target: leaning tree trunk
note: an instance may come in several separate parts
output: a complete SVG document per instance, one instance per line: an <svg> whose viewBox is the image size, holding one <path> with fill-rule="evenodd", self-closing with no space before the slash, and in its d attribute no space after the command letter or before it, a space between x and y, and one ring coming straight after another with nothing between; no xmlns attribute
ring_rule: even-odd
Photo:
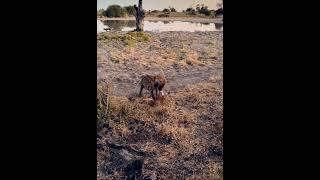
<svg viewBox="0 0 320 180"><path fill-rule="evenodd" d="M136 11L135 15L136 19L136 31L143 31L144 23L144 17L145 15L142 8L142 0L139 0L138 6L138 8L135 4L134 7Z"/></svg>

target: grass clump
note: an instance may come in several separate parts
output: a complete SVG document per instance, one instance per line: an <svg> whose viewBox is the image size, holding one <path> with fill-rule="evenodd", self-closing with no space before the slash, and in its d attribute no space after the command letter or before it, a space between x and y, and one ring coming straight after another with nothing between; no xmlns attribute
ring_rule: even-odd
<svg viewBox="0 0 320 180"><path fill-rule="evenodd" d="M134 108L133 104L129 102L129 101L126 97L122 97L114 96L113 97L110 102L111 106L110 107L110 114L114 119L122 121L125 120L129 119L132 114L133 116L134 110L136 108Z"/></svg>
<svg viewBox="0 0 320 180"><path fill-rule="evenodd" d="M109 126L109 118L108 118L110 102L110 93L109 84L106 82L101 82L97 84L97 124L98 128L100 128L105 125Z"/></svg>
<svg viewBox="0 0 320 180"><path fill-rule="evenodd" d="M103 33L98 34L97 40L100 41L109 41L111 40L116 41L120 41L124 43L124 46L129 47L136 47L137 43L142 42L147 42L150 40L150 36L149 35L144 33L145 32L131 32L124 34L111 34L107 32L103 32Z"/></svg>
<svg viewBox="0 0 320 180"><path fill-rule="evenodd" d="M139 42L145 42L149 41L150 37L149 35L143 32L130 32L127 34L131 36L131 37Z"/></svg>
<svg viewBox="0 0 320 180"><path fill-rule="evenodd" d="M121 39L124 43L125 46L130 47L136 47L138 41L139 42L148 42L150 38L148 35L143 32L130 32L126 34L121 37Z"/></svg>
<svg viewBox="0 0 320 180"><path fill-rule="evenodd" d="M101 32L103 33L99 33L97 36L97 40L100 41L106 41L110 39L110 37L108 33L106 32Z"/></svg>

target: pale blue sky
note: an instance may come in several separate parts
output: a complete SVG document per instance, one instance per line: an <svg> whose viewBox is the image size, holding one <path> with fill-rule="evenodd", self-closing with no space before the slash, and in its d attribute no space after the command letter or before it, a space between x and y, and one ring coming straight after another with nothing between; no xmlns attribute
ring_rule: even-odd
<svg viewBox="0 0 320 180"><path fill-rule="evenodd" d="M222 2L219 0L143 0L143 9L150 10L162 10L167 7L170 6L174 7L176 10L180 11L184 10L193 5L194 8L197 4L203 4L207 5L210 9L217 9L216 5L218 1L219 2ZM131 5L138 4L138 0L97 0L97 9L101 8L106 9L109 5L113 4L117 4L121 6L126 6Z"/></svg>

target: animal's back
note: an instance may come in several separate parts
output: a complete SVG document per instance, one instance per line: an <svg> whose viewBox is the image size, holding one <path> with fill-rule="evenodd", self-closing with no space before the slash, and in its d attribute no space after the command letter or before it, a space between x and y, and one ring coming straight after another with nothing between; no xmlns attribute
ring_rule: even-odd
<svg viewBox="0 0 320 180"><path fill-rule="evenodd" d="M143 85L146 89L151 90L154 88L154 77L149 75L143 75L140 82L140 85Z"/></svg>

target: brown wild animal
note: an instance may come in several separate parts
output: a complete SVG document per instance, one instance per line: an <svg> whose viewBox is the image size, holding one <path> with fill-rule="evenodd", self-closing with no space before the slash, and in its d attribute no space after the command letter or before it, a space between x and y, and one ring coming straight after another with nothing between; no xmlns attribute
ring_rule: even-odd
<svg viewBox="0 0 320 180"><path fill-rule="evenodd" d="M143 88L144 88L150 91L151 95L154 101L155 100L158 98L159 93L163 88L166 82L166 80L164 76L160 75L154 75L156 76L148 75L143 75L141 78L140 84L141 86L139 94L140 97L142 94L142 92ZM155 90L155 94L154 96L154 92Z"/></svg>

